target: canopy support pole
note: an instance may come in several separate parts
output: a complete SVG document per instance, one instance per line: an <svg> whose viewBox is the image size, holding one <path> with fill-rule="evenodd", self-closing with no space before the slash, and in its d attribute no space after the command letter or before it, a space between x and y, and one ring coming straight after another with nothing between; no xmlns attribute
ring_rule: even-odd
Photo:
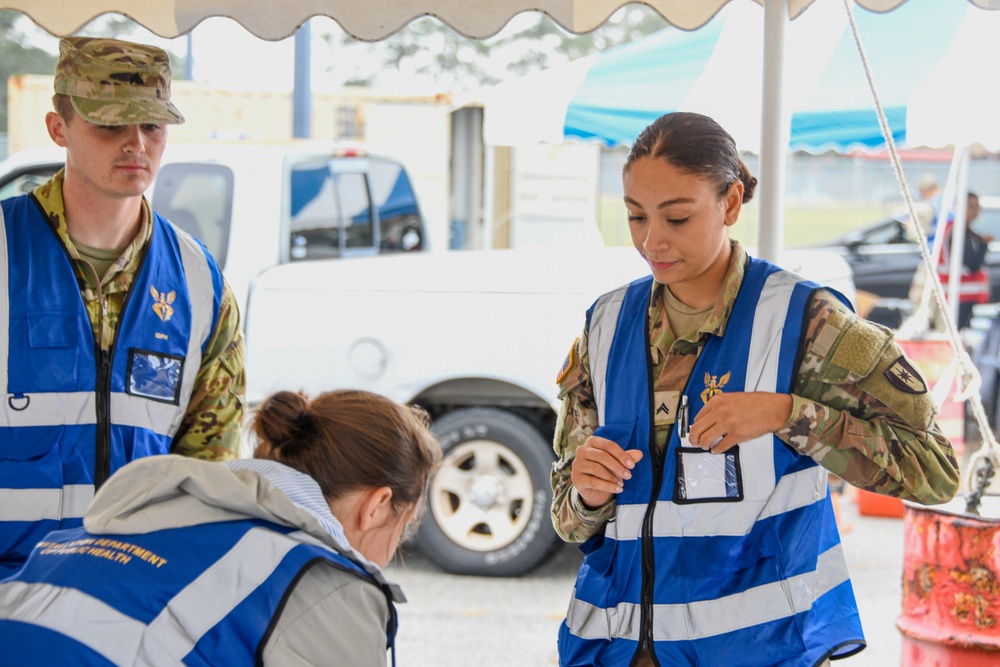
<svg viewBox="0 0 1000 667"><path fill-rule="evenodd" d="M759 170L759 212L757 254L760 258L775 262L784 243L784 197L787 151L790 135L790 128L785 116L783 97L785 34L786 26L790 22L788 0L764 0L763 84Z"/></svg>
<svg viewBox="0 0 1000 667"><path fill-rule="evenodd" d="M958 322L961 280L964 267L963 260L966 230L968 191L968 179L970 164L970 151L968 146L963 146L961 150L956 190L953 209L954 215L954 221L952 225L951 242L949 261L949 282L947 286L947 306L954 322Z"/></svg>

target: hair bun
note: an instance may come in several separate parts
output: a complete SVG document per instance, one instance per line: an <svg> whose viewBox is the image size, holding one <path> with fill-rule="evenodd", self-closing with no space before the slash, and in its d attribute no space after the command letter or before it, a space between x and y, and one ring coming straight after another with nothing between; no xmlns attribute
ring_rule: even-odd
<svg viewBox="0 0 1000 667"><path fill-rule="evenodd" d="M267 399L258 409L253 425L253 429L259 440L268 443L273 450L277 451L293 449L308 441L316 432L315 422L309 411L309 403L305 396L300 393L287 391L280 391Z"/></svg>

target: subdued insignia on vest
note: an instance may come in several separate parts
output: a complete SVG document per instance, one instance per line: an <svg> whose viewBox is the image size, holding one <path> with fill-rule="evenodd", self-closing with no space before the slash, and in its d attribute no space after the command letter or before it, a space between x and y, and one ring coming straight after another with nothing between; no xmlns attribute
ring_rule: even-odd
<svg viewBox="0 0 1000 667"><path fill-rule="evenodd" d="M706 389L701 393L701 397L702 401L707 403L710 398L722 392L724 387L728 382L730 378L731 372L727 372L719 378L706 372L704 377L704 381Z"/></svg>
<svg viewBox="0 0 1000 667"><path fill-rule="evenodd" d="M900 356L891 364L884 374L893 386L901 391L912 394L922 394L927 392L927 387L921 376L904 356Z"/></svg>
<svg viewBox="0 0 1000 667"><path fill-rule="evenodd" d="M164 323L172 317L174 311L171 305L174 301L176 297L176 292L172 290L168 293L158 292L155 287L151 286L150 293L154 300L152 307L153 310Z"/></svg>
<svg viewBox="0 0 1000 667"><path fill-rule="evenodd" d="M577 338L573 343L556 378L556 384L561 383L575 363L576 347L579 339Z"/></svg>

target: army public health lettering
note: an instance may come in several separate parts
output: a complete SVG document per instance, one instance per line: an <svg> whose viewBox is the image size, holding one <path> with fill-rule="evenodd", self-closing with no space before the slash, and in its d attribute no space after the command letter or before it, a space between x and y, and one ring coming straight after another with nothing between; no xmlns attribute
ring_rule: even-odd
<svg viewBox="0 0 1000 667"><path fill-rule="evenodd" d="M93 556L125 564L130 562L134 557L146 562L158 568L167 563L166 559L136 545L107 538L88 538L62 543L40 541L37 546L41 555L61 555L80 554Z"/></svg>

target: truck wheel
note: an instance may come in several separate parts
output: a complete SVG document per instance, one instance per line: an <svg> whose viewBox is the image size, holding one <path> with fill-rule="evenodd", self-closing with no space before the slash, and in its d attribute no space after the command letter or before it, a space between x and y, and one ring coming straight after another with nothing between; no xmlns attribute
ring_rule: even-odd
<svg viewBox="0 0 1000 667"><path fill-rule="evenodd" d="M554 456L550 445L532 425L520 417L498 409L470 408L449 413L434 423L432 428L444 451L443 465L429 484L427 511L417 534L417 544L437 564L447 570L462 574L509 576L522 574L539 564L552 550L557 539L549 517L551 501L550 476Z"/></svg>

